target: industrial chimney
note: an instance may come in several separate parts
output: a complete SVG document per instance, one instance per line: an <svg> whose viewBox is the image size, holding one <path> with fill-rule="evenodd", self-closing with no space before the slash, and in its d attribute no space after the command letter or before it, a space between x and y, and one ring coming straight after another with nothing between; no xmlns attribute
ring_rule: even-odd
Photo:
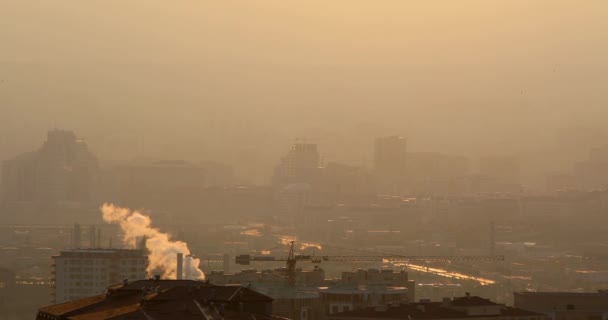
<svg viewBox="0 0 608 320"><path fill-rule="evenodd" d="M183 276L183 253L177 253L177 260L176 275L176 279L178 280L182 280Z"/></svg>

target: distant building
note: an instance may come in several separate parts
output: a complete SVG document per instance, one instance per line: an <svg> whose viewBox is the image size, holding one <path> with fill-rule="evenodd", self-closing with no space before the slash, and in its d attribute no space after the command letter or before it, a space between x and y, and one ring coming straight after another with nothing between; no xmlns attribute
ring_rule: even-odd
<svg viewBox="0 0 608 320"><path fill-rule="evenodd" d="M335 285L327 287L320 288L319 293L325 316L346 311L363 309L372 306L385 305L391 303L402 303L415 301L415 282L408 279L408 273L404 271L396 272L386 269L382 270L374 269L360 269L350 272L343 272L340 280Z"/></svg>
<svg viewBox="0 0 608 320"><path fill-rule="evenodd" d="M264 295L247 288L239 286L220 286L208 284L204 282L188 280L169 280L151 279L124 283L108 287L104 294L91 296L73 301L44 307L39 309L36 319L41 320L77 319L82 320L101 320L105 319L124 320L147 320L192 319L213 320L232 319L238 320L247 319L255 320L274 319L283 319L272 316L272 299Z"/></svg>
<svg viewBox="0 0 608 320"><path fill-rule="evenodd" d="M321 158L316 144L306 143L295 143L289 151L281 160L279 164L275 169L274 182L277 185L281 185L297 183L311 183L315 178L321 165Z"/></svg>
<svg viewBox="0 0 608 320"><path fill-rule="evenodd" d="M586 190L595 189L600 189L608 187L608 144L602 147L589 150L589 155L588 160L576 162L574 166L574 173L577 181L576 182L579 188Z"/></svg>
<svg viewBox="0 0 608 320"><path fill-rule="evenodd" d="M418 319L437 320L450 319L454 320L461 319L484 319L511 320L515 319L520 320L541 320L545 319L543 314L505 306L480 297L466 295L468 296L453 298L455 299L446 298L441 302L422 301L415 303L390 303L380 304L362 309L330 314L327 318L329 320L351 320L394 319L401 319L414 320Z"/></svg>
<svg viewBox="0 0 608 320"><path fill-rule="evenodd" d="M205 181L207 186L227 187L234 185L235 181L234 170L232 166L225 164L212 161L203 161L198 164L205 170Z"/></svg>
<svg viewBox="0 0 608 320"><path fill-rule="evenodd" d="M273 298L273 309L275 315L289 318L295 320L310 320L321 319L322 315L322 309L316 288L325 284L325 271L321 268L317 267L311 270L296 269L296 288L286 286L286 268L264 270L260 271L254 270L246 270L236 273L227 273L215 271L207 274L207 280L213 284L238 284L245 285L257 291Z"/></svg>
<svg viewBox="0 0 608 320"><path fill-rule="evenodd" d="M201 188L206 185L206 178L205 169L200 165L193 164L182 160L165 160L161 161L138 161L126 164L116 166L114 169L117 181L117 188L120 193L130 194L135 192L150 193L158 192L159 193L177 190L185 190Z"/></svg>
<svg viewBox="0 0 608 320"><path fill-rule="evenodd" d="M407 184L409 192L415 194L423 194L442 195L458 193L462 192L462 188L458 186L458 179L461 179L469 173L469 160L465 157L434 152L409 152L407 155Z"/></svg>
<svg viewBox="0 0 608 320"><path fill-rule="evenodd" d="M388 136L390 137L376 138L374 146L374 169L379 191L382 193L397 194L401 193L405 181L406 169L407 142L405 138L398 136Z"/></svg>
<svg viewBox="0 0 608 320"><path fill-rule="evenodd" d="M227 273L219 271L213 271L207 274L206 278L210 283L217 284L241 284L246 285L250 284L256 286L282 286L286 284L286 269L280 268L281 269L255 270L243 270L237 273ZM296 269L296 285L308 287L324 285L325 277L325 273L323 269L319 267L315 267L313 270Z"/></svg>
<svg viewBox="0 0 608 320"><path fill-rule="evenodd" d="M594 292L514 292L514 307L545 314L551 320L582 320L595 319L604 320L608 319L608 291L603 291Z"/></svg>
<svg viewBox="0 0 608 320"><path fill-rule="evenodd" d="M499 179L501 182L517 184L520 183L520 162L516 157L510 156L489 156L483 157L479 160L479 170L480 174Z"/></svg>
<svg viewBox="0 0 608 320"><path fill-rule="evenodd" d="M368 171L360 167L333 162L329 162L320 170L320 174L317 176L317 180L313 181L313 187L320 193L316 200L316 204L326 204L343 203L352 198L359 198L376 194L373 185L373 177Z"/></svg>
<svg viewBox="0 0 608 320"><path fill-rule="evenodd" d="M207 274L207 279L214 284L237 284L246 285L273 298L273 306L276 315L287 317L296 320L308 320L323 319L329 314L349 310L353 310L393 302L402 302L413 301L415 297L415 282L408 279L408 273L404 271L396 272L389 270L368 269L368 270L359 269L355 271L343 272L340 280L326 280L324 270L318 267L311 270L298 269L296 275L296 288L287 287L285 268L259 271L253 270L246 270L233 274L214 272Z"/></svg>
<svg viewBox="0 0 608 320"><path fill-rule="evenodd" d="M146 269L148 262L147 257L139 250L111 249L74 249L62 251L58 256L53 256L54 292L54 302L60 303L103 293L109 285L119 283L125 279L134 280L146 279L147 273Z"/></svg>
<svg viewBox="0 0 608 320"><path fill-rule="evenodd" d="M20 155L10 160L4 161L2 165L2 201L6 203L21 202L40 202L44 203L75 202L85 203L94 200L95 190L99 172L98 160L89 150L86 143L82 140L77 138L74 132L61 130L53 130L48 132L47 139L40 149Z"/></svg>

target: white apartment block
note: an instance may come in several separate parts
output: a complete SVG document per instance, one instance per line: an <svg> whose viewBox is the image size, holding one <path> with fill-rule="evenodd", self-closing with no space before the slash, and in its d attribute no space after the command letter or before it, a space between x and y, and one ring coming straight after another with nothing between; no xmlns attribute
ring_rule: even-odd
<svg viewBox="0 0 608 320"><path fill-rule="evenodd" d="M126 279L133 281L146 279L147 274L146 270L148 262L147 256L140 250L112 249L73 249L61 251L58 256L53 256L54 290L53 302L59 303L105 293L108 286L121 283Z"/></svg>

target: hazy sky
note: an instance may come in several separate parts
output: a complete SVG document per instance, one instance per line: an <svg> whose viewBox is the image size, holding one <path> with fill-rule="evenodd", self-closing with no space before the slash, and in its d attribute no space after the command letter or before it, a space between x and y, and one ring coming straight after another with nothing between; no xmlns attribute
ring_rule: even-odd
<svg viewBox="0 0 608 320"><path fill-rule="evenodd" d="M411 150L436 150L468 155L529 150L551 141L555 128L578 125L604 127L608 114L608 1L509 0L409 1L398 0L248 1L10 0L1 0L0 5L0 160L38 146L46 130L55 127L72 129L90 141L91 146L101 157L120 159L142 156L195 159L218 159L240 164L244 170L265 171L296 137L305 137L320 144L326 159L368 164L371 157L371 140L375 135L400 134L408 136Z"/></svg>

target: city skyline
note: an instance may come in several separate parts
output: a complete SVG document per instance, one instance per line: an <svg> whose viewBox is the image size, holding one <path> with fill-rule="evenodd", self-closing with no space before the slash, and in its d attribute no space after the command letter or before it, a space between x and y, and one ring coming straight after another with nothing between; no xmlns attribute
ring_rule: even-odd
<svg viewBox="0 0 608 320"><path fill-rule="evenodd" d="M227 1L103 0L0 0L0 319L111 320L131 319L368 320L385 319L424 320L608 320L608 120L608 2L604 0L460 0L456 1L388 0Z"/></svg>

